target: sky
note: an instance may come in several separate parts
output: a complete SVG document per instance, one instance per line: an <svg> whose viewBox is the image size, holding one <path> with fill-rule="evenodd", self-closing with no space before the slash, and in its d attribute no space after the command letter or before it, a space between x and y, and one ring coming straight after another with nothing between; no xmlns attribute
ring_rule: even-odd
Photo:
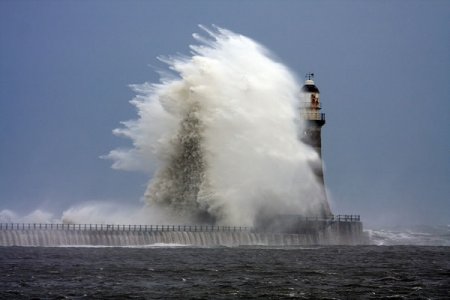
<svg viewBox="0 0 450 300"><path fill-rule="evenodd" d="M152 174L111 170L111 161L99 158L113 149L130 146L130 141L116 137L111 133L121 122L137 117L135 109L129 102L134 96L128 84L158 81L157 69L165 67L156 58L161 55L190 54L189 45L194 43L192 33L201 31L197 25L217 25L247 36L267 47L302 80L306 72L314 72L327 122L322 131L322 147L328 193L335 214L359 214L367 226L425 225L445 225L450 223L450 1L245 1L23 1L1 0L0 9L0 210L8 209L23 215L39 208L57 214L78 203L97 201L138 205Z"/></svg>

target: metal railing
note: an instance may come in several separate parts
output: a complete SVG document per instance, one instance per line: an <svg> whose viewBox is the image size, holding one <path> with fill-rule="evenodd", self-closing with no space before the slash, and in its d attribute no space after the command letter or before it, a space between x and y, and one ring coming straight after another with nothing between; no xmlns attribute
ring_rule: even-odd
<svg viewBox="0 0 450 300"><path fill-rule="evenodd" d="M251 227L237 226L223 226L201 225L128 225L106 224L63 224L41 223L0 223L0 230L65 230L88 231L146 231L144 232L153 231L185 231L192 232L219 231L228 232L249 231L253 229Z"/></svg>
<svg viewBox="0 0 450 300"><path fill-rule="evenodd" d="M326 217L318 216L311 216L291 215L280 215L284 218L292 218L297 221L314 222L312 221L331 222L329 221L336 222L359 222L360 220L360 215L331 215Z"/></svg>
<svg viewBox="0 0 450 300"><path fill-rule="evenodd" d="M238 226L225 226L203 225L129 225L107 224L64 224L42 223L0 223L0 230L61 230L84 231L140 231L144 232L161 231L173 231L196 232L208 232L212 231L217 232L234 232L253 231L254 227ZM308 222L360 222L360 215L333 215L327 218L315 217L299 217L298 220Z"/></svg>
<svg viewBox="0 0 450 300"><path fill-rule="evenodd" d="M311 101L307 101L305 102L301 102L299 107L301 108L299 109L320 109L322 108L321 103L315 104L311 103Z"/></svg>
<svg viewBox="0 0 450 300"><path fill-rule="evenodd" d="M300 114L303 119L307 120L311 120L315 121L317 120L321 121L325 121L325 113L318 112L314 111L301 111Z"/></svg>
<svg viewBox="0 0 450 300"><path fill-rule="evenodd" d="M359 222L360 220L360 215L337 215L332 217L332 220L342 222Z"/></svg>

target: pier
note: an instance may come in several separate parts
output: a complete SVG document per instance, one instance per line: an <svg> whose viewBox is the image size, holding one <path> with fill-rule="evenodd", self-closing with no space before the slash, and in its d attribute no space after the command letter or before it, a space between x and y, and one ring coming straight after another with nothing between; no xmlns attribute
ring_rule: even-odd
<svg viewBox="0 0 450 300"><path fill-rule="evenodd" d="M198 246L286 246L348 244L352 245L364 243L362 227L359 216L349 215L339 215L328 219L312 218L302 218L299 224L302 228L283 232L279 230L265 230L261 228L237 226L189 225L134 225L112 224L62 224L40 223L0 223L0 246L115 246L119 247L126 246L141 246L159 244L172 244Z"/></svg>

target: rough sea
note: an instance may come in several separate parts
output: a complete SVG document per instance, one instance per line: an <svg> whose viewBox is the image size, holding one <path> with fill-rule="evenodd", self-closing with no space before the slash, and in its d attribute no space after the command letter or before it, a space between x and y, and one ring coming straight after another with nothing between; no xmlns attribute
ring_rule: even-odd
<svg viewBox="0 0 450 300"><path fill-rule="evenodd" d="M291 299L450 299L450 247L440 246L339 246L292 248L194 248L187 246L154 245L145 248L69 247L0 247L0 299L255 299Z"/></svg>

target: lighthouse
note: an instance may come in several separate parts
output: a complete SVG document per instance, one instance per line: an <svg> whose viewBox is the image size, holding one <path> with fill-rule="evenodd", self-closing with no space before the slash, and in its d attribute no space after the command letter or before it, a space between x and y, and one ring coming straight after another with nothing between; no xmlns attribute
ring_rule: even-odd
<svg viewBox="0 0 450 300"><path fill-rule="evenodd" d="M332 215L327 199L326 195L323 170L321 156L322 158L321 147L321 130L326 121L325 120L325 113L321 112L320 92L314 82L314 74L309 72L306 76L306 80L301 90L300 114L305 123L304 130L300 134L300 140L306 144L311 146L317 153L319 156L320 160L311 164L311 167L320 185L321 210L318 214L323 217L327 217Z"/></svg>

